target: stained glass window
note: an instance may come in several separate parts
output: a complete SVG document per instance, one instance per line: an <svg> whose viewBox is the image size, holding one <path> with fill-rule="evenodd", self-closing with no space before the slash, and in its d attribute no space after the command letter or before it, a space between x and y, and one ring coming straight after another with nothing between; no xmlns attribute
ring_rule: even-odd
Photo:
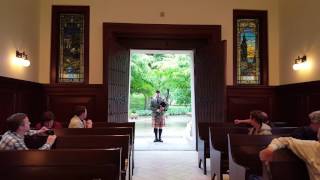
<svg viewBox="0 0 320 180"><path fill-rule="evenodd" d="M261 74L260 63L261 63L259 53L259 19L237 19L236 26L237 24L237 84L261 84L261 79L260 72Z"/></svg>
<svg viewBox="0 0 320 180"><path fill-rule="evenodd" d="M69 14L61 13L59 19L60 17L59 37L60 35L59 43L60 43L59 47L59 51L58 82L67 82L84 83L84 23L85 19L83 14Z"/></svg>

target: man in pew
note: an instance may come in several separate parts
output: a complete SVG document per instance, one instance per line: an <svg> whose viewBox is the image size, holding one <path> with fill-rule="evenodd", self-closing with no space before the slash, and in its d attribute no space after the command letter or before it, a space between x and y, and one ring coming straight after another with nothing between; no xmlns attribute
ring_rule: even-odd
<svg viewBox="0 0 320 180"><path fill-rule="evenodd" d="M247 134L254 135L272 135L271 131L271 127L265 123L268 119L268 117L266 113L262 111L258 110L255 110L250 112L250 116L249 119L241 120L236 119L234 122L236 124L248 124L252 126L252 128L249 128L249 133Z"/></svg>
<svg viewBox="0 0 320 180"><path fill-rule="evenodd" d="M312 112L308 115L310 119L310 125L308 126L301 127L297 129L292 133L292 137L297 138L295 139L308 140L318 140L317 136L317 132L320 127L320 110Z"/></svg>
<svg viewBox="0 0 320 180"><path fill-rule="evenodd" d="M68 128L92 128L92 124L93 124L91 119L86 120L87 116L87 110L85 106L76 106L74 110L74 115L71 119Z"/></svg>
<svg viewBox="0 0 320 180"><path fill-rule="evenodd" d="M1 140L0 143L0 150L28 150L28 149L25 144L24 140L24 136L27 135L33 135L43 133L47 131L48 130L45 126L39 130L30 130L30 123L29 119L26 114L22 113L16 113L12 115L6 120L6 122L9 130L3 135ZM46 142L43 146L38 149L42 150L46 150L50 149L52 145L55 141L56 137L55 135L49 135Z"/></svg>
<svg viewBox="0 0 320 180"><path fill-rule="evenodd" d="M320 144L319 140L318 141L310 140L301 140L290 137L281 137L272 140L268 147L261 151L259 156L262 161L267 162L271 160L272 160L272 158L273 152L279 149L283 148L287 148L289 149L296 155L306 163L308 170L310 179L313 180L320 180L320 156L319 158L320 150ZM318 131L318 140L319 138L320 140L320 131Z"/></svg>

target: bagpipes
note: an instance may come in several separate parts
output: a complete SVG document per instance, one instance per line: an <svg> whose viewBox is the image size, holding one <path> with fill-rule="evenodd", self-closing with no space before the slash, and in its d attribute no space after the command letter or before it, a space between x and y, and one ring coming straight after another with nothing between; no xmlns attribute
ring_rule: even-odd
<svg viewBox="0 0 320 180"><path fill-rule="evenodd" d="M163 107L165 112L166 110L167 112L168 108L169 103L168 105L169 93L169 89L167 89L167 94L164 100L160 102L159 106L160 104L159 108L160 110L160 107Z"/></svg>

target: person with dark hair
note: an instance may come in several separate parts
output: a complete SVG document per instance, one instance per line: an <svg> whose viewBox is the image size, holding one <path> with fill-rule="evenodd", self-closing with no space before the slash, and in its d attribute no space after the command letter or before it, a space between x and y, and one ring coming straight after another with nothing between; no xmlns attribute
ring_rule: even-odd
<svg viewBox="0 0 320 180"><path fill-rule="evenodd" d="M152 113L152 125L154 129L154 131L155 137L154 142L163 142L162 138L161 137L163 129L163 128L165 125L165 121L164 114L168 107L167 104L163 98L161 98L159 89L158 91L157 89L156 94L152 99L150 105L150 106ZM159 137L158 135L159 132Z"/></svg>
<svg viewBox="0 0 320 180"><path fill-rule="evenodd" d="M293 137L297 139L306 140L318 140L317 135L317 133L320 127L320 110L312 112L307 116L309 116L310 122L309 126L300 127L295 130L291 135Z"/></svg>
<svg viewBox="0 0 320 180"><path fill-rule="evenodd" d="M49 129L58 129L62 128L62 127L61 123L60 123L56 121L55 120L55 116L51 111L47 111L42 114L41 122L37 123L35 127L36 129L40 129L41 127L45 127Z"/></svg>
<svg viewBox="0 0 320 180"><path fill-rule="evenodd" d="M268 117L266 113L262 111L258 110L255 110L250 112L250 116L249 119L241 120L236 119L234 122L236 124L242 124L240 123L248 124L252 126L252 128L249 128L249 133L247 134L254 135L272 135L271 131L271 127L265 123L267 121Z"/></svg>
<svg viewBox="0 0 320 180"><path fill-rule="evenodd" d="M46 132L49 128L43 127L39 130L30 130L30 123L29 119L26 114L22 113L16 113L7 118L6 122L8 127L8 131L3 135L1 140L0 143L0 150L28 150L28 149L25 144L24 140L24 136L27 135L33 135L42 133ZM43 146L38 149L42 150L46 150L50 149L52 145L55 141L56 137L55 135L49 135L46 142Z"/></svg>
<svg viewBox="0 0 320 180"><path fill-rule="evenodd" d="M71 119L68 128L92 128L92 120L88 119L89 120L86 120L87 116L87 110L85 106L76 106L74 110L74 115Z"/></svg>

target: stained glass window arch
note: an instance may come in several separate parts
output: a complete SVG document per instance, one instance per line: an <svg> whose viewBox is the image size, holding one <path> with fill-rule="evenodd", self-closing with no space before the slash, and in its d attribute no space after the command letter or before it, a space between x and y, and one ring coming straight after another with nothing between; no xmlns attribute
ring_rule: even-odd
<svg viewBox="0 0 320 180"><path fill-rule="evenodd" d="M234 80L236 85L268 85L268 75L267 68L268 70L267 47L267 38L266 11L256 11L238 10L234 10L234 71Z"/></svg>

